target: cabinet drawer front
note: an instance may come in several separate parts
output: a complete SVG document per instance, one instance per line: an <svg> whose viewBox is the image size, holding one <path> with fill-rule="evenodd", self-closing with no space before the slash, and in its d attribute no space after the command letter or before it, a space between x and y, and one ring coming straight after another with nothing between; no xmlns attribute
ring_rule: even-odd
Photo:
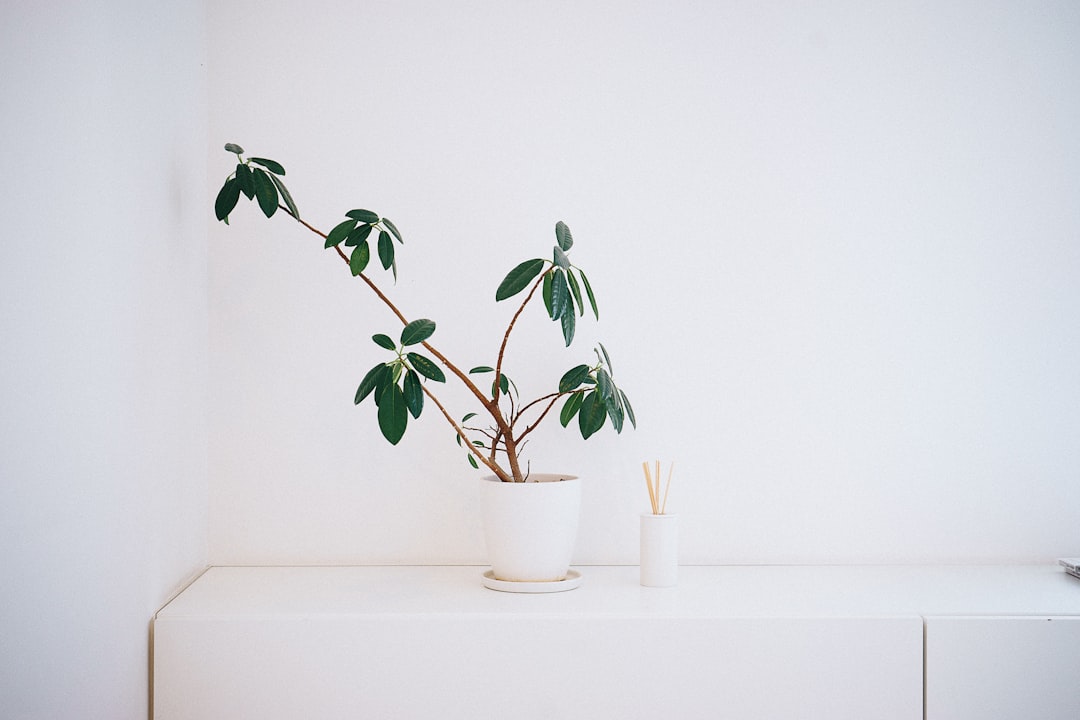
<svg viewBox="0 0 1080 720"><path fill-rule="evenodd" d="M926 720L1032 720L1077 720L1080 715L1080 617L1027 616L1023 617L927 617L926 623Z"/></svg>

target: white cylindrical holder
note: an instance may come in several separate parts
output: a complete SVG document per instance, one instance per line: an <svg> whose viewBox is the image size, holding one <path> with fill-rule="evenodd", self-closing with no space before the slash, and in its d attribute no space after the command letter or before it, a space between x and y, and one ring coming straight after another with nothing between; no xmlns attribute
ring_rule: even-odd
<svg viewBox="0 0 1080 720"><path fill-rule="evenodd" d="M678 519L676 514L664 514L660 515L648 513L640 516L640 585L648 587L671 587L677 585L678 571Z"/></svg>

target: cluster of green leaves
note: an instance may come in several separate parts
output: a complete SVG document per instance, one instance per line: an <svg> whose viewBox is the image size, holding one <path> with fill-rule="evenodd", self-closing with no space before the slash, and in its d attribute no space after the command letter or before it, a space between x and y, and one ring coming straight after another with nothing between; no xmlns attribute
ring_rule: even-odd
<svg viewBox="0 0 1080 720"><path fill-rule="evenodd" d="M424 342L435 332L435 323L428 319L420 319L408 323L401 332L398 345L390 336L379 333L371 338L377 345L395 353L396 357L390 361L376 365L365 375L358 388L354 401L357 405L364 401L368 395L373 395L378 409L378 423L383 436L392 444L397 444L404 434L410 413L414 419L418 419L424 407L424 394L421 384L421 377L438 382L446 382L446 377L440 367L428 357L406 349Z"/></svg>
<svg viewBox="0 0 1080 720"><path fill-rule="evenodd" d="M228 224L228 217L237 204L241 193L250 200L256 199L266 218L272 217L278 209L279 201L284 203L288 211L294 218L299 219L299 212L291 195L280 178L286 174L282 165L275 161L263 158L243 158L244 150L236 144L226 143L225 151L236 154L238 162L234 171L226 180L215 200L215 213L218 220Z"/></svg>
<svg viewBox="0 0 1080 720"><path fill-rule="evenodd" d="M596 353L598 362L595 366L579 365L566 372L561 379L559 385L559 393L571 393L565 402L560 413L560 421L564 428L577 416L579 429L583 439L587 439L602 428L609 417L617 433L621 433L626 419L636 428L636 419L630 402L625 393L613 381L610 357L601 343Z"/></svg>
<svg viewBox="0 0 1080 720"><path fill-rule="evenodd" d="M553 252L553 261L535 259L524 261L511 270L497 288L496 301L504 300L521 292L540 274L544 272L542 293L545 306L550 319L560 322L565 343L568 348L574 337L576 326L576 315L584 315L586 308L582 293L583 288L594 316L599 319L596 299L589 281L581 269L571 264L568 255L573 243L572 235L567 225L560 220L555 226L556 242Z"/></svg>
<svg viewBox="0 0 1080 720"><path fill-rule="evenodd" d="M355 209L346 213L346 220L337 224L326 236L325 249L342 245L353 248L349 260L351 272L355 276L363 272L369 262L371 255L369 237L374 231L378 231L376 244L379 260L384 270L391 270L396 281L397 275L394 240L403 245L402 236L394 224L387 218L365 209Z"/></svg>

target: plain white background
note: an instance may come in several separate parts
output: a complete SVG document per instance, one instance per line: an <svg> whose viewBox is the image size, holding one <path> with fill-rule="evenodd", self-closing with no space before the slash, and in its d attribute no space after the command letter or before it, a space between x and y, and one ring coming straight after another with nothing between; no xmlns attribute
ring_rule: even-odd
<svg viewBox="0 0 1080 720"><path fill-rule="evenodd" d="M207 561L207 369L206 206L213 198L206 189L205 18L201 3L86 2L16 2L0 7L0 325L0 689L0 715L6 718L128 720L147 717L150 617Z"/></svg>
<svg viewBox="0 0 1080 720"><path fill-rule="evenodd" d="M326 1L301 4L230 2L210 6L210 173L214 191L231 169L225 141L282 162L303 216L326 231L357 206L387 215L404 232L399 282L375 275L408 315L436 320L435 344L464 367L492 364L511 307L493 304L494 287L517 261L549 255L560 218L575 232L572 259L587 271L599 297L601 320L584 322L570 351L539 308L532 308L513 342L507 371L528 396L541 395L602 340L640 419L637 432L602 433L586 443L554 422L527 449L534 469L577 473L587 479L577 563L636 563L637 513L649 508L640 461L677 462L670 508L681 513L683 563L1034 561L1074 552L1080 542L1080 142L1080 11L1069 3L463 3ZM366 371L386 354L368 339L375 332L397 334L395 321L316 237L282 217L267 221L249 204L210 236L210 552L213 563L482 563L483 549L473 514L476 477L438 416L423 416L395 449L378 435L373 404L353 407L353 392ZM445 395L458 417L476 408L453 387Z"/></svg>
<svg viewBox="0 0 1080 720"><path fill-rule="evenodd" d="M392 218L406 235L395 296L408 314L437 320L436 345L466 366L491 362L510 309L491 302L498 280L521 259L549 254L555 220L566 220L578 240L572 255L597 287L602 321L583 322L571 351L539 311L523 322L507 369L528 395L540 392L604 341L640 419L638 431L583 441L553 425L528 448L535 469L573 471L588 479L578 562L635 563L637 514L648 508L640 461L677 461L671 508L681 514L683 562L1036 562L1077 553L1080 537L1080 169L1080 11L1072 3L720 3L150 2L8 2L0 13L0 195L5 243L0 271L2 646L1 706L15 717L144 717L149 617L204 563L482 562L472 471L437 416L421 418L397 449L380 439L371 406L352 407L355 384L382 356L369 335L396 330L393 319L302 229L242 207L230 228L213 223L209 204L229 168L224 141L283 162L304 216L326 230L348 209L367 206ZM464 395L449 389L446 400L465 413Z"/></svg>

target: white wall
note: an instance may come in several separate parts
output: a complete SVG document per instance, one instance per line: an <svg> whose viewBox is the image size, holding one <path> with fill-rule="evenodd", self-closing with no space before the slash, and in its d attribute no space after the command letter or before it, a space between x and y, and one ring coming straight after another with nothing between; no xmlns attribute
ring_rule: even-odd
<svg viewBox="0 0 1080 720"><path fill-rule="evenodd" d="M585 324L571 352L537 310L520 329L508 370L528 394L540 394L600 339L612 350L617 379L634 401L641 429L584 442L554 425L530 447L534 468L577 471L588 479L578 563L636 561L636 513L647 508L641 460L677 460L671 507L683 514L683 562L1034 561L1080 552L1080 79L1080 6L1060 2L836 3L548 2L212 2L209 17L211 191L232 168L220 145L230 140L284 164L304 216L326 231L350 208L366 207L390 216L406 234L395 295L406 313L438 321L434 342L464 366L491 364L509 309L491 303L496 284L515 262L551 252L553 222L565 219L578 239L572 257L590 273L601 303L601 323ZM437 416L424 417L394 449L379 438L372 406L353 408L352 395L365 370L383 357L369 335L395 331L395 322L313 236L282 218L268 222L248 205L210 235L211 556L214 563L347 562L480 562L483 554L473 512L474 475ZM475 409L450 392L457 415Z"/></svg>
<svg viewBox="0 0 1080 720"><path fill-rule="evenodd" d="M206 562L206 191L205 20L202 2L18 2L0 8L0 236L0 369L0 568L0 714L7 718L146 718L148 710L149 623L154 612Z"/></svg>

